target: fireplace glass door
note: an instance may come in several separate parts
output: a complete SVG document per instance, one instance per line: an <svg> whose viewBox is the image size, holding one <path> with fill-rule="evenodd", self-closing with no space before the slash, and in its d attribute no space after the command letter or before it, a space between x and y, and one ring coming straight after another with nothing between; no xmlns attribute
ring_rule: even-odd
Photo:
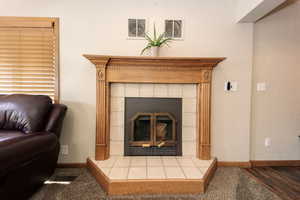
<svg viewBox="0 0 300 200"><path fill-rule="evenodd" d="M159 148L165 146L172 146L176 145L176 121L174 117L169 113L136 113L132 119L131 118L132 128L129 143L130 146L138 146L146 148L155 146Z"/></svg>
<svg viewBox="0 0 300 200"><path fill-rule="evenodd" d="M132 130L131 140L130 142L132 146L143 146L141 145L147 146L152 145L153 138L152 137L152 130L153 124L152 119L152 115L148 113L139 113L133 117L132 124Z"/></svg>

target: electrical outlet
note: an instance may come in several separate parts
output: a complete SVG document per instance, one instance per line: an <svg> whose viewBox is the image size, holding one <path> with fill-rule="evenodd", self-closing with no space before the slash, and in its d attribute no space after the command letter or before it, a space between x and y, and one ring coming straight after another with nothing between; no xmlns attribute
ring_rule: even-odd
<svg viewBox="0 0 300 200"><path fill-rule="evenodd" d="M265 138L265 147L270 147L271 145L271 139L269 138Z"/></svg>
<svg viewBox="0 0 300 200"><path fill-rule="evenodd" d="M69 152L68 145L61 145L61 154L64 155L68 155Z"/></svg>

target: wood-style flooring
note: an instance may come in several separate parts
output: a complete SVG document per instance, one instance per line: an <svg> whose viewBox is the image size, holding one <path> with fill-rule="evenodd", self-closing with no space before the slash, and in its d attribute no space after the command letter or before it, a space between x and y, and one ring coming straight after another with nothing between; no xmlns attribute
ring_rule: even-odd
<svg viewBox="0 0 300 200"><path fill-rule="evenodd" d="M247 171L258 181L263 184L284 200L300 200L300 167L253 167L255 168L244 169Z"/></svg>

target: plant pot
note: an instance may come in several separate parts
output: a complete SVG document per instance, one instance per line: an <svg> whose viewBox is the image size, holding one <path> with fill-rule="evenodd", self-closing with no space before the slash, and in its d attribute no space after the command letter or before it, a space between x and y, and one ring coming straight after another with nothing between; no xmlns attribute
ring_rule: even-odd
<svg viewBox="0 0 300 200"><path fill-rule="evenodd" d="M151 55L155 57L159 56L159 47L155 46L153 47L151 47Z"/></svg>

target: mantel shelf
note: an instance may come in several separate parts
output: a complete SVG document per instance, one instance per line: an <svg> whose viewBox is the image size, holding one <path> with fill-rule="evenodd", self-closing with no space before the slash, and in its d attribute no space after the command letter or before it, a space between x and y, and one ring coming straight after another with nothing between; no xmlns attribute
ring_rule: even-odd
<svg viewBox="0 0 300 200"><path fill-rule="evenodd" d="M227 58L221 57L210 57L212 58L206 57L152 57L136 56L138 57L130 56L120 56L100 55L82 55L85 57L98 67L111 65L109 66L156 66L163 67L161 66L172 67L184 67L207 68L212 68L222 61Z"/></svg>

